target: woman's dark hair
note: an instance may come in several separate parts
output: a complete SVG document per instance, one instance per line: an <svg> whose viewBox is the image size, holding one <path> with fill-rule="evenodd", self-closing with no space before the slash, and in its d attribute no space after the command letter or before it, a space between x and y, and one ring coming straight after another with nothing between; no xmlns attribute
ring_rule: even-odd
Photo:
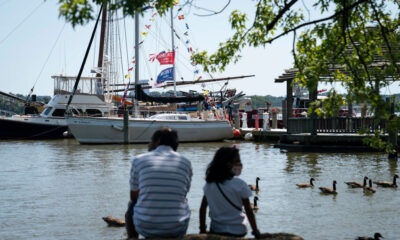
<svg viewBox="0 0 400 240"><path fill-rule="evenodd" d="M206 180L208 183L215 182L219 183L232 178L234 175L232 168L234 164L234 161L240 161L239 150L234 147L221 147L216 153L212 161L208 166L206 172Z"/></svg>
<svg viewBox="0 0 400 240"><path fill-rule="evenodd" d="M161 145L165 145L170 146L175 152L177 149L179 144L178 142L178 138L177 131L173 129L166 127L162 127L154 132L153 137L152 135L151 141L149 145L149 150L152 150L156 148L156 144Z"/></svg>

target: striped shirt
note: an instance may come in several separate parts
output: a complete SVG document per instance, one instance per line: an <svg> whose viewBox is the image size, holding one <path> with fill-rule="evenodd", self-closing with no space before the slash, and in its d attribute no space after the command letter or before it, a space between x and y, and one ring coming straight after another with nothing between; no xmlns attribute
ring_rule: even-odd
<svg viewBox="0 0 400 240"><path fill-rule="evenodd" d="M144 237L173 237L185 235L188 226L190 215L190 210L186 198L186 196L190 188L192 173L192 169L191 162L168 146L164 145L160 145L155 150L138 156L133 159L130 176L130 190L135 191L140 190L138 200L134 208L134 214L133 218L136 231Z"/></svg>

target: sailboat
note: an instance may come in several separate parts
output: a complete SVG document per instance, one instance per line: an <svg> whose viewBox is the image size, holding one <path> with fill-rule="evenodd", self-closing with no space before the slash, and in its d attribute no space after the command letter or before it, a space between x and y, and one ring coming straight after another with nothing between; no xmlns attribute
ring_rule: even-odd
<svg viewBox="0 0 400 240"><path fill-rule="evenodd" d="M219 141L233 137L233 130L228 120L224 119L208 119L192 118L189 114L173 113L165 113L163 114L157 114L149 118L143 118L137 117L133 118L129 117L129 120L124 122L123 118L119 117L93 117L73 116L67 117L67 123L71 132L78 142L82 144L98 144L121 143L146 143L150 141L151 137L156 130L161 127L167 127L175 129L178 133L180 142L196 142ZM135 68L135 100L168 103L191 102L200 102L204 100L204 96L200 95L189 97L156 97L147 95L143 90L139 82L139 17L136 12L135 19L135 57L136 61ZM172 18L172 9L171 11L171 20ZM127 133L125 129L129 129ZM171 29L173 32L173 25Z"/></svg>

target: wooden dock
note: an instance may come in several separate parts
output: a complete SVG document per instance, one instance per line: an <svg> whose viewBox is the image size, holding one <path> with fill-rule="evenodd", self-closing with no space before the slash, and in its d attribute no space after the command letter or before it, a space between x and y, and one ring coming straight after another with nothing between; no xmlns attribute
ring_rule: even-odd
<svg viewBox="0 0 400 240"><path fill-rule="evenodd" d="M288 134L286 129L273 129L265 131L261 129L256 130L251 128L241 129L241 135L244 136L248 133L252 133L253 141L258 142L270 142L272 141L277 142L274 147L289 151L300 152L377 152L377 150L365 145L362 141L369 135L354 133L319 133L313 137L310 133L302 133ZM383 136L384 140L388 136Z"/></svg>
<svg viewBox="0 0 400 240"><path fill-rule="evenodd" d="M253 141L260 142L267 141L265 142L272 141L276 141L280 140L280 137L286 134L288 134L287 133L286 129L273 129L265 131L263 129L247 128L240 129L240 131L243 138L247 133L251 133L253 136Z"/></svg>

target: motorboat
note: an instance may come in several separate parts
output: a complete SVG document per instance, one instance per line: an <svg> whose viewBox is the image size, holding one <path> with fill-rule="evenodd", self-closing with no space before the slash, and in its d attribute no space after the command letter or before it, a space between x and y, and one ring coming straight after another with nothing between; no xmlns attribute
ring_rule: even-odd
<svg viewBox="0 0 400 240"><path fill-rule="evenodd" d="M56 76L52 76L55 80L55 94L54 96L45 107L45 109L39 114L14 115L10 116L0 116L0 139L16 139L20 140L27 139L52 139L63 138L69 135L66 133L68 129L67 122L64 115L69 97L67 86L72 84L65 84L68 82L74 81L74 77ZM70 107L71 111L76 114L80 114L86 116L108 116L114 113L115 109L114 105L106 102L101 99L101 96L87 92L88 93L76 94L72 100ZM92 80L89 77L87 80Z"/></svg>

